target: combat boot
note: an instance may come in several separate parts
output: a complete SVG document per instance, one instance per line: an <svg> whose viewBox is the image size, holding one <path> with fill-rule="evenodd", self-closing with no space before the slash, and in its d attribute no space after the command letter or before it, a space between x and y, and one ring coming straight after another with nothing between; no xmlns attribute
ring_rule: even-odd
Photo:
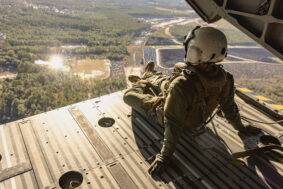
<svg viewBox="0 0 283 189"><path fill-rule="evenodd" d="M146 78L147 74L148 75L154 71L155 63L153 61L149 61L151 62L148 62L145 68L145 72L142 77L142 79Z"/></svg>
<svg viewBox="0 0 283 189"><path fill-rule="evenodd" d="M129 74L128 79L131 83L135 83L141 80L141 78L139 76L135 75L130 75Z"/></svg>

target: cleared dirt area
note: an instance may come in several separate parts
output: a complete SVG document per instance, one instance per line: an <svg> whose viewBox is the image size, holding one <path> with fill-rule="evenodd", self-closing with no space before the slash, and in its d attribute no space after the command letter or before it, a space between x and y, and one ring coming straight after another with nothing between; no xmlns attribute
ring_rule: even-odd
<svg viewBox="0 0 283 189"><path fill-rule="evenodd" d="M156 50L153 48L144 48L144 58L145 62L154 61L156 61Z"/></svg>
<svg viewBox="0 0 283 189"><path fill-rule="evenodd" d="M271 64L253 63L233 63L229 64L223 64L224 68L231 72L237 80L237 78L245 77L250 79L263 78L271 78L276 75L283 75L283 65L281 64Z"/></svg>
<svg viewBox="0 0 283 189"><path fill-rule="evenodd" d="M255 91L257 95L261 95L265 97L267 97L280 104L283 104L283 82L282 84L283 79L283 75L274 75L273 77L269 78L252 78L242 77L238 79L236 79L236 82L242 86L244 86L249 89Z"/></svg>
<svg viewBox="0 0 283 189"><path fill-rule="evenodd" d="M242 58L251 59L251 60L264 62L271 63L277 63L279 62L271 58L275 56L274 55L266 50L262 48L229 48L228 53L228 54L241 57Z"/></svg>
<svg viewBox="0 0 283 189"><path fill-rule="evenodd" d="M173 40L169 38L155 37L150 37L146 43L146 46L157 46L172 45L179 45L173 41Z"/></svg>
<svg viewBox="0 0 283 189"><path fill-rule="evenodd" d="M109 77L110 75L110 60L104 59L95 59L85 58L87 59L77 60L73 60L72 67L72 73L79 76L84 79L92 78L99 79L104 79Z"/></svg>
<svg viewBox="0 0 283 189"><path fill-rule="evenodd" d="M7 79L5 78L11 79L15 78L17 75L17 73L6 72L2 72L1 74L0 72L0 80L3 79Z"/></svg>
<svg viewBox="0 0 283 189"><path fill-rule="evenodd" d="M7 79L5 78L11 79L15 78L17 75L17 70L15 68L11 67L0 67L0 80L2 80Z"/></svg>
<svg viewBox="0 0 283 189"><path fill-rule="evenodd" d="M127 62L127 66L140 66L141 62L142 64L143 54L143 44L139 45L133 45L128 47L128 51L130 55L131 56L127 57L126 62Z"/></svg>
<svg viewBox="0 0 283 189"><path fill-rule="evenodd" d="M160 62L160 66L161 65L165 67L170 68L174 66L177 62L183 62L184 60L184 56L185 52L184 49L159 49Z"/></svg>

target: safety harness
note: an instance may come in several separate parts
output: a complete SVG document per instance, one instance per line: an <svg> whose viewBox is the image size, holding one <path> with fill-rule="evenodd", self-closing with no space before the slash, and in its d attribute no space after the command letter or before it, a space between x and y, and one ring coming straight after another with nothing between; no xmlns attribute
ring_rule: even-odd
<svg viewBox="0 0 283 189"><path fill-rule="evenodd" d="M151 117L156 122L161 125L163 125L164 121L164 107L166 99L169 93L169 87L172 82L179 77L182 76L189 80L193 81L192 84L192 88L195 88L196 92L196 93L193 98L193 100L192 107L196 107L200 109L202 119L202 123L199 127L190 128L191 132L192 133L196 136L200 135L206 131L206 125L214 118L216 114L220 111L218 107L217 108L218 110L208 119L207 120L206 113L206 107L207 105L206 100L211 95L206 91L208 91L198 75L198 73L192 68L187 67L183 68L178 68L174 71L172 75L166 82L164 88L163 93L158 95L158 97L155 93L156 99L151 105L151 107L148 112L150 118ZM222 87L220 87L221 89L220 90L222 91ZM150 89L150 85L148 85L149 87Z"/></svg>

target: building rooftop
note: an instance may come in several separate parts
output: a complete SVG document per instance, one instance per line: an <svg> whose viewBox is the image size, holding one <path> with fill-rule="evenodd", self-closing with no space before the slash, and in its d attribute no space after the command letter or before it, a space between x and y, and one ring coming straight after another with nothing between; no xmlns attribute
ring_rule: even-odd
<svg viewBox="0 0 283 189"><path fill-rule="evenodd" d="M276 150L245 158L240 162L231 163L229 154L257 147L261 143L258 136L249 137L239 136L235 130L222 118L217 116L208 124L207 131L192 141L189 134L186 130L182 136L172 159L165 173L158 177L151 177L147 172L149 165L148 158L159 152L162 142L164 129L146 119L126 105L122 100L123 90L112 94L89 100L6 124L0 126L0 188L50 188L69 188L70 183L74 188L82 181L80 188L220 188L283 188L283 177L282 152ZM274 122L273 118L258 108L246 102L237 96L236 100L239 105L242 115L254 119L266 122ZM265 132L277 137L282 142L283 130L280 124L267 125L258 123L258 127L262 128ZM203 150L200 146L204 147L213 146L215 150Z"/></svg>

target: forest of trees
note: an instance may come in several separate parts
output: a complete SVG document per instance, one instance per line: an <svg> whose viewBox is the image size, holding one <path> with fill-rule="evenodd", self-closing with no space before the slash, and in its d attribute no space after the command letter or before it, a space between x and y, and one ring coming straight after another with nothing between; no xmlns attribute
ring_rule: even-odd
<svg viewBox="0 0 283 189"><path fill-rule="evenodd" d="M17 119L40 113L88 99L126 88L126 82L124 78L112 80L113 79L97 80L82 80L76 76L65 74L62 72L49 69L49 68L29 63L20 63L18 66L18 74L16 78L12 80L8 79L0 83L0 121L10 121L6 118Z"/></svg>
<svg viewBox="0 0 283 189"><path fill-rule="evenodd" d="M36 8L15 3L16 1L11 0L4 6L0 6L0 32L6 34L6 40L0 40L0 68L8 68L18 73L16 79L5 79L0 82L0 123L25 117L43 112L109 93L126 88L126 82L124 78L114 80L110 79L100 80L83 80L76 76L47 68L34 64L34 61L39 59L46 60L53 54L63 54L69 57L85 57L90 56L96 58L107 58L113 61L122 60L129 55L127 48L137 34L150 25L143 22L130 15L129 10L120 8L116 6L110 6L92 7L87 1L83 1L74 11L70 11L66 13L60 13L48 8ZM59 8L71 8L79 4L75 1L69 1L71 6L63 7L65 0L58 1ZM66 49L60 48L64 45L84 45L84 48ZM55 5L57 1L48 1Z"/></svg>
<svg viewBox="0 0 283 189"><path fill-rule="evenodd" d="M93 54L102 56L116 60L121 60L128 55L127 46L132 40L134 36L140 33L140 31L149 25L134 18L128 14L120 11L115 8L102 8L92 12L76 12L72 14L63 14L44 9L34 9L30 7L6 9L2 7L0 10L0 32L7 33L7 39L4 41L0 41L0 65L10 65L14 66L23 61L33 61L37 58L43 59L51 53L58 51L61 45L85 45L89 48L78 49L68 53L83 54Z"/></svg>

